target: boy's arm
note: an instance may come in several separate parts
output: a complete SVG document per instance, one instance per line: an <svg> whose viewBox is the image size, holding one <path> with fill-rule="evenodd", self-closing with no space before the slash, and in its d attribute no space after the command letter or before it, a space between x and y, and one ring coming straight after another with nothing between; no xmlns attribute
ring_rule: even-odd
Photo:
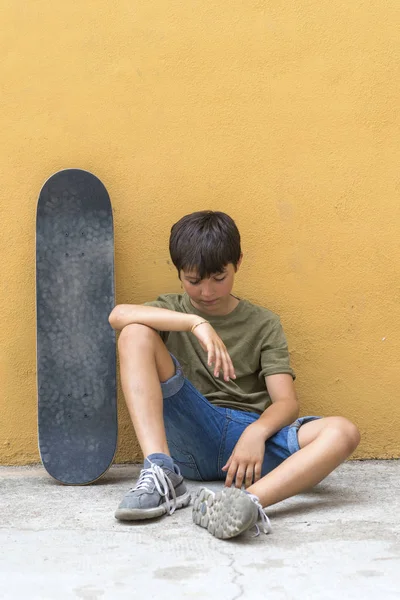
<svg viewBox="0 0 400 600"><path fill-rule="evenodd" d="M265 377L267 387L272 403L257 420L246 428L239 439L231 456L223 469L227 474L225 485L230 488L234 479L236 487L241 487L244 482L247 488L254 482L260 479L265 450L265 442L279 430L295 421L299 413L299 407L292 376L288 374L276 374Z"/></svg>
<svg viewBox="0 0 400 600"><path fill-rule="evenodd" d="M266 384L272 403L262 414L256 422L259 428L263 433L265 441L271 437L278 431L284 427L291 424L298 418L299 412L299 406L292 376L288 374L276 374L264 377Z"/></svg>
<svg viewBox="0 0 400 600"><path fill-rule="evenodd" d="M130 324L142 324L160 331L189 331L197 324L205 320L196 315L178 312L167 309L143 305L120 304L116 306L109 315L109 322L113 328L120 331L126 326Z"/></svg>
<svg viewBox="0 0 400 600"><path fill-rule="evenodd" d="M131 324L140 324L159 331L191 331L198 340L202 348L208 355L208 366L214 365L214 376L218 377L221 370L226 381L236 378L234 368L231 359L223 342L209 322L198 315L183 313L167 309L143 305L128 305L122 304L115 307L109 315L110 325L115 329L120 331L125 327Z"/></svg>

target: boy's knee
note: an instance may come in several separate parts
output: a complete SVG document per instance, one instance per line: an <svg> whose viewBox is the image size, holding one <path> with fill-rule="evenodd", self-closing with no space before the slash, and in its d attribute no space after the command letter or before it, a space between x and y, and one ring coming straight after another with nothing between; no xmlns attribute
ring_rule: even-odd
<svg viewBox="0 0 400 600"><path fill-rule="evenodd" d="M361 436L360 432L358 428L355 424L350 421L346 420L347 421L348 433L348 437L350 442L352 446L352 452L356 449L359 444L361 440Z"/></svg>
<svg viewBox="0 0 400 600"><path fill-rule="evenodd" d="M125 359L129 359L132 356L146 356L146 364L150 364L149 358L153 357L154 359L160 382L164 382L171 378L175 373L175 365L167 349L158 333L150 327L140 324L129 324L123 328L120 334L118 342L118 348L121 361L121 369Z"/></svg>
<svg viewBox="0 0 400 600"><path fill-rule="evenodd" d="M158 333L148 326L136 323L127 325L123 328L119 336L118 343L118 348L121 353L127 348L130 352L133 347L154 347L158 340L160 339Z"/></svg>
<svg viewBox="0 0 400 600"><path fill-rule="evenodd" d="M334 426L343 444L350 454L352 452L356 449L360 442L361 436L359 431L356 425L347 419L343 417L336 417L335 420Z"/></svg>

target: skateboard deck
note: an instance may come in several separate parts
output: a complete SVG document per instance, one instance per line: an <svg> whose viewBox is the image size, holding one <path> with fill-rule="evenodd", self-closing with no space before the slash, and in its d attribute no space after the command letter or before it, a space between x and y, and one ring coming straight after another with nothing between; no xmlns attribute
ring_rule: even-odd
<svg viewBox="0 0 400 600"><path fill-rule="evenodd" d="M88 484L98 479L110 467L115 454L117 439L116 366L116 346L115 333L107 319L114 305L114 256L112 208L107 191L101 181L89 172L77 169L67 169L56 173L46 181L39 195L36 220L36 288L37 344L38 426L40 456L44 467L51 476L64 484L77 485Z"/></svg>

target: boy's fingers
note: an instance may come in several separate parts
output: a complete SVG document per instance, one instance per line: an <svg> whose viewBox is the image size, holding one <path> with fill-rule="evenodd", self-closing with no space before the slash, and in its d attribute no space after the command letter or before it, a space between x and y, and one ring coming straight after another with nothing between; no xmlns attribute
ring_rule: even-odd
<svg viewBox="0 0 400 600"><path fill-rule="evenodd" d="M222 360L223 373L225 381L229 381L230 375L230 369L226 351L223 353L221 358Z"/></svg>
<svg viewBox="0 0 400 600"><path fill-rule="evenodd" d="M254 466L250 464L247 467L246 471L245 484L245 488L247 488L251 486L253 482L254 468Z"/></svg>
<svg viewBox="0 0 400 600"><path fill-rule="evenodd" d="M221 353L221 359L223 368L223 372L225 381L229 381L229 379L233 378L234 380L235 376L233 365L231 359L227 350L224 346Z"/></svg>
<svg viewBox="0 0 400 600"><path fill-rule="evenodd" d="M227 373L229 378L234 379L236 378L235 372L231 358L226 348L224 348L224 356L226 360L227 366Z"/></svg>
<svg viewBox="0 0 400 600"><path fill-rule="evenodd" d="M214 376L218 377L221 370L226 382L230 379L236 379L236 375L231 358L224 345L220 347L214 342L210 342L207 347L208 355L208 366L214 365Z"/></svg>
<svg viewBox="0 0 400 600"><path fill-rule="evenodd" d="M212 343L210 343L207 348L208 352L208 366L210 366L214 363L215 359L215 351L214 347Z"/></svg>
<svg viewBox="0 0 400 600"><path fill-rule="evenodd" d="M215 348L215 361L214 376L217 377L219 376L219 373L221 369L221 352L219 348Z"/></svg>
<svg viewBox="0 0 400 600"><path fill-rule="evenodd" d="M261 479L262 464L261 463L256 463L254 470L254 483Z"/></svg>
<svg viewBox="0 0 400 600"><path fill-rule="evenodd" d="M235 462L232 462L229 468L225 482L225 486L230 487L232 484L237 468L237 466Z"/></svg>
<svg viewBox="0 0 400 600"><path fill-rule="evenodd" d="M230 378L232 379L236 379L236 376L233 364L231 359L229 355L228 354L229 362L229 366Z"/></svg>
<svg viewBox="0 0 400 600"><path fill-rule="evenodd" d="M230 457L226 464L222 467L222 470L226 470L230 468L229 467L232 461L232 457Z"/></svg>
<svg viewBox="0 0 400 600"><path fill-rule="evenodd" d="M236 488L241 488L243 484L243 480L246 472L244 467L241 465L240 464L237 470L235 480L235 484Z"/></svg>

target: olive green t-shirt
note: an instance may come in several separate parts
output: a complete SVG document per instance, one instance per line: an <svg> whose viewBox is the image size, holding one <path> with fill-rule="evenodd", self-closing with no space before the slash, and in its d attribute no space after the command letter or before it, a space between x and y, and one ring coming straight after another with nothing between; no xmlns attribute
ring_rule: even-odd
<svg viewBox="0 0 400 600"><path fill-rule="evenodd" d="M236 308L229 315L219 316L211 316L200 312L191 304L189 296L185 294L167 294L160 296L156 301L144 303L147 305L197 315L207 319L224 342L235 369L236 379L228 382L224 381L222 373L218 379L213 374L213 367L207 366L207 354L202 348L196 337L191 332L159 332L168 349L178 360L182 367L184 374L198 390L214 405L261 414L271 403L264 378L269 375L285 373L295 376L290 366L287 342L278 316L269 310L253 304L246 300L240 299Z"/></svg>

